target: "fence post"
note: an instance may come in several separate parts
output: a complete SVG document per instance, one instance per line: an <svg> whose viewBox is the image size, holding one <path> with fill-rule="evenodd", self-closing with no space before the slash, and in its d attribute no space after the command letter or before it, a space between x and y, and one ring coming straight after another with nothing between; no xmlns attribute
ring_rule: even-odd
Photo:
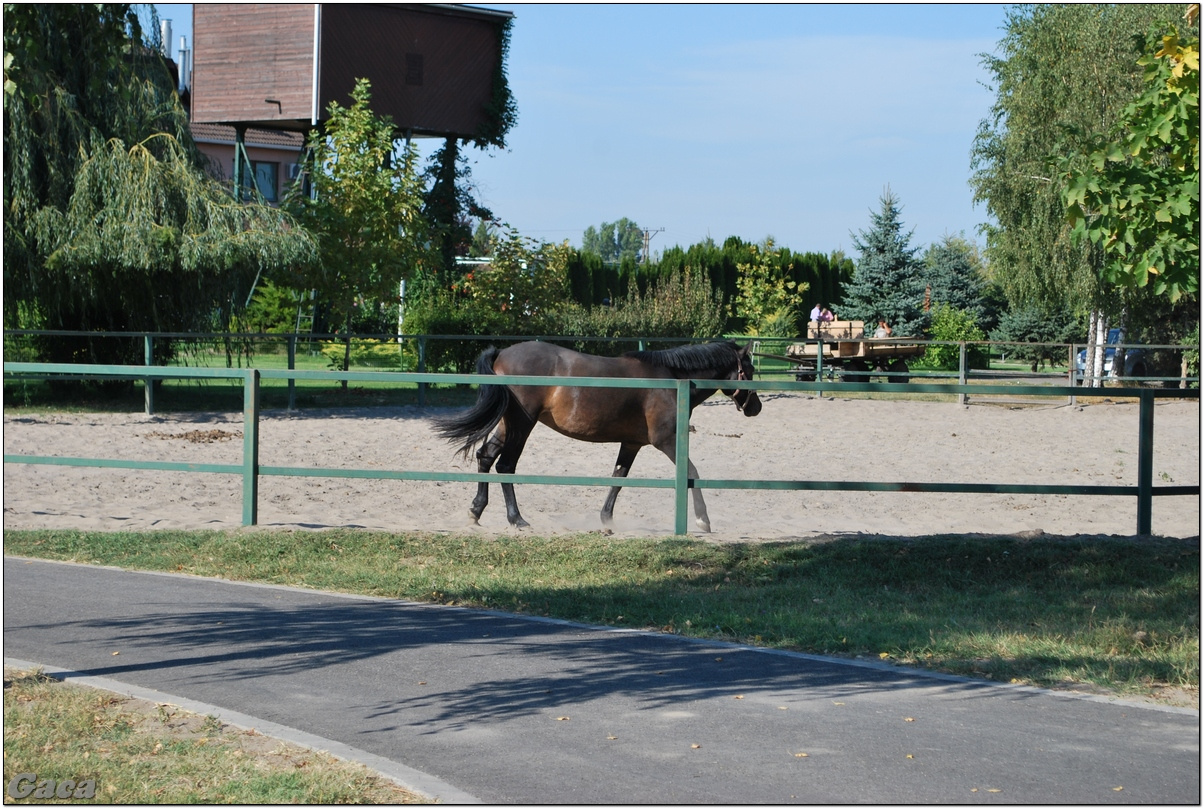
<svg viewBox="0 0 1204 809"><path fill-rule="evenodd" d="M688 476L689 462L688 454L689 440L690 395L691 385L689 379L678 379L676 386L676 401L677 405L675 463L675 534L685 536L688 532L688 493L689 480Z"/></svg>
<svg viewBox="0 0 1204 809"><path fill-rule="evenodd" d="M1073 390L1068 399L1068 404L1073 407L1076 403L1077 398L1073 391L1075 386L1076 368L1076 357L1075 344L1069 345L1068 372L1068 386Z"/></svg>
<svg viewBox="0 0 1204 809"><path fill-rule="evenodd" d="M288 336L287 361L287 369L293 372L296 368L296 354L297 336L295 332ZM295 378L290 376L288 380L288 403L287 408L290 412L295 410Z"/></svg>
<svg viewBox="0 0 1204 809"><path fill-rule="evenodd" d="M425 336L418 336L417 341L418 341L417 350L418 356L417 369L418 373L425 373L426 369L426 340ZM421 408L425 406L427 386L425 382L419 382L418 387L418 404Z"/></svg>
<svg viewBox="0 0 1204 809"><path fill-rule="evenodd" d="M244 436L243 459L243 526L257 526L259 451L258 432L259 428L260 392L260 372L256 369L248 369L244 376Z"/></svg>
<svg viewBox="0 0 1204 809"><path fill-rule="evenodd" d="M153 378L149 377L144 379L144 407L146 415L150 416L154 414L154 383ZM148 333L144 335L144 364L149 367L153 366L153 336Z"/></svg>
<svg viewBox="0 0 1204 809"><path fill-rule="evenodd" d="M1144 390L1139 392L1140 401L1139 420L1138 477L1137 534L1142 536L1152 534L1153 442L1154 400L1152 391Z"/></svg>
<svg viewBox="0 0 1204 809"><path fill-rule="evenodd" d="M961 341L959 345L959 384L963 386L967 384L967 346L965 341ZM958 398L959 404L964 405L967 403L968 397L967 393L961 392Z"/></svg>
<svg viewBox="0 0 1204 809"><path fill-rule="evenodd" d="M817 340L816 371L816 383L822 383L823 365L823 359L824 343L822 337ZM817 397L822 398L822 388L817 387L816 392Z"/></svg>

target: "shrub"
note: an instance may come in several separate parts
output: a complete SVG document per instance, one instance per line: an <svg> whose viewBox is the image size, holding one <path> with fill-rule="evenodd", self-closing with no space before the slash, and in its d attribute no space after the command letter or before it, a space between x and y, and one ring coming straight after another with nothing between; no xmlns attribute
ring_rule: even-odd
<svg viewBox="0 0 1204 809"><path fill-rule="evenodd" d="M481 335L506 334L500 318L492 311L450 291L436 290L424 294L419 305L407 306L404 329L407 334L445 335ZM475 368L475 359L490 343L489 339L472 340L427 339L426 344L425 369L430 372L472 373Z"/></svg>
<svg viewBox="0 0 1204 809"><path fill-rule="evenodd" d="M402 371L413 370L416 364L412 349L393 340L367 339L354 339L351 344L350 366L377 368ZM328 359L333 370L341 370L346 347L342 341L324 341L320 352Z"/></svg>
<svg viewBox="0 0 1204 809"><path fill-rule="evenodd" d="M289 333L295 330L298 308L297 293L293 290L264 279L256 288L250 303L240 319L235 325L237 329L253 333Z"/></svg>
<svg viewBox="0 0 1204 809"><path fill-rule="evenodd" d="M945 304L938 304L931 314L930 340L969 342L986 340L985 336L976 324L974 316L966 311L955 309ZM939 370L958 370L960 363L960 346L955 344L929 345L918 365ZM967 346L967 368L986 369L989 364L989 355L985 346Z"/></svg>
<svg viewBox="0 0 1204 809"><path fill-rule="evenodd" d="M557 333L576 336L629 337L715 338L722 335L726 321L721 291L713 288L705 274L687 267L684 272L675 271L667 278L652 282L643 296L635 285L629 286L627 296L610 307L596 306L588 309L578 304L566 304L558 310L555 320ZM601 344L579 341L581 350L602 354L619 353L632 347L619 341Z"/></svg>
<svg viewBox="0 0 1204 809"><path fill-rule="evenodd" d="M776 249L772 240L767 238L764 247L749 245L749 262L738 264L737 293L732 306L732 313L744 319L747 333L755 336L778 337L794 337L798 335L798 324L802 316L800 309L807 286L787 277L793 270L793 266L782 267L780 263L780 251Z"/></svg>
<svg viewBox="0 0 1204 809"><path fill-rule="evenodd" d="M446 289L429 273L412 278L403 327L407 334L489 336L530 336L557 333L556 313L568 294L567 262L572 250L565 244L555 245L527 240L507 227L495 236L494 253L489 264L475 267ZM433 339L426 342L426 371L472 373L478 354L496 340L451 340Z"/></svg>

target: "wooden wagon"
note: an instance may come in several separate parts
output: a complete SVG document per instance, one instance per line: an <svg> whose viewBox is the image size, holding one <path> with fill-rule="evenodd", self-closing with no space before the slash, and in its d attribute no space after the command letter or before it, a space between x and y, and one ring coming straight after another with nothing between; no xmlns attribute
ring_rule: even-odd
<svg viewBox="0 0 1204 809"><path fill-rule="evenodd" d="M905 383L910 379L907 358L922 355L926 349L925 345L899 341L900 337L866 337L864 321L809 322L807 330L807 342L793 344L787 347L785 356L757 353L761 356L786 361L798 381L814 381L818 369L831 370L843 381L866 382L873 374L889 374L887 381Z"/></svg>

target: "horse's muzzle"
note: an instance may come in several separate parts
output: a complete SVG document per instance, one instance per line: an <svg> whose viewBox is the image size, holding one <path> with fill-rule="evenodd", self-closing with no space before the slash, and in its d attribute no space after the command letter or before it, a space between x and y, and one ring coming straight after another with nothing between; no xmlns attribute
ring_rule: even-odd
<svg viewBox="0 0 1204 809"><path fill-rule="evenodd" d="M748 390L738 390L732 398L738 409L743 412L745 416L751 417L759 414L762 407L761 403L756 391Z"/></svg>

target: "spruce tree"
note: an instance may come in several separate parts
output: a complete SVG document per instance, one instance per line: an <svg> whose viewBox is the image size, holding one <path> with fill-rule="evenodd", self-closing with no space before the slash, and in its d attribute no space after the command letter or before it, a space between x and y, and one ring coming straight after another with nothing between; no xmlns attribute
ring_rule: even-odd
<svg viewBox="0 0 1204 809"><path fill-rule="evenodd" d="M872 334L871 324L883 319L890 325L896 337L921 337L927 325L924 307L925 285L922 274L922 266L915 256L919 249L908 246L913 232L904 233L898 198L887 188L881 199L881 210L871 214L871 229L852 236L854 245L860 253L852 279L844 286L842 303L836 313L841 320L864 320Z"/></svg>
<svg viewBox="0 0 1204 809"><path fill-rule="evenodd" d="M470 255L476 258L489 258L493 253L496 240L497 225L492 220L482 217L473 233Z"/></svg>
<svg viewBox="0 0 1204 809"><path fill-rule="evenodd" d="M971 314L981 327L986 309L984 299L985 281L981 272L982 263L975 245L961 237L946 235L941 242L931 245L924 254L923 273L926 288L931 290L931 302L934 307L939 303L947 304L950 308Z"/></svg>

